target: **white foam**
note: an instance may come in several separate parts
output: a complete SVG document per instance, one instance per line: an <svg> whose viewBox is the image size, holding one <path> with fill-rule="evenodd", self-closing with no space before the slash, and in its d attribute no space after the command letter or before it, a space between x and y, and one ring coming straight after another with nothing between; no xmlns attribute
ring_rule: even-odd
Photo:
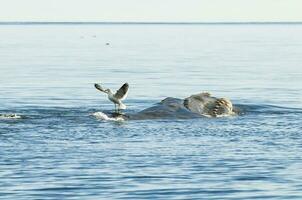
<svg viewBox="0 0 302 200"><path fill-rule="evenodd" d="M236 116L236 113L232 112L230 113L226 113L218 115L215 117L211 116L213 115L206 114L202 114L202 116L204 116L208 118L220 118L229 117Z"/></svg>
<svg viewBox="0 0 302 200"><path fill-rule="evenodd" d="M0 119L21 119L21 116L16 114L0 114Z"/></svg>
<svg viewBox="0 0 302 200"><path fill-rule="evenodd" d="M110 117L104 113L102 112L94 112L96 113L92 113L92 116L96 117L98 119L106 121L123 121L125 120L121 117L118 117L114 118Z"/></svg>

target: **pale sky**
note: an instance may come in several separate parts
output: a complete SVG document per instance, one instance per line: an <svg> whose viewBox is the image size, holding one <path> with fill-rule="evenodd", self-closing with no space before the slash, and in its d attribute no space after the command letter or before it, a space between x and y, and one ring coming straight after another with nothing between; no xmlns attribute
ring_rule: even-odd
<svg viewBox="0 0 302 200"><path fill-rule="evenodd" d="M302 0L0 0L0 21L114 21L161 22L159 21L174 22L178 21L185 22L217 22L234 21L234 22L243 21L302 21Z"/></svg>

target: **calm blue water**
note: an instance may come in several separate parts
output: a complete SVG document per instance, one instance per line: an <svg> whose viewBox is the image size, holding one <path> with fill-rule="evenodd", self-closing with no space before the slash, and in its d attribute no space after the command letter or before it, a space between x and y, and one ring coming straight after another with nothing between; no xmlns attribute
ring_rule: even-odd
<svg viewBox="0 0 302 200"><path fill-rule="evenodd" d="M0 25L0 113L18 113L23 119L0 119L0 199L302 199L302 56L302 25L282 25L52 25ZM149 107L167 96L182 98L203 91L209 91L215 96L229 98L243 110L244 114L236 117L213 119L175 120L154 120L130 121L118 123L101 121L90 115L94 112L113 109L113 105L92 87L94 82L102 82L108 87L116 89L125 82L130 83L130 92L126 102L130 113Z"/></svg>

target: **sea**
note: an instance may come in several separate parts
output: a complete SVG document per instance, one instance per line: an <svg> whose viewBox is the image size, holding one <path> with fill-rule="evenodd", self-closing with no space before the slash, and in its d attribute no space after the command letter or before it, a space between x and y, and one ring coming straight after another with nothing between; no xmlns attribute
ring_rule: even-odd
<svg viewBox="0 0 302 200"><path fill-rule="evenodd" d="M302 29L302 24L271 23L218 23L214 24L156 23L151 24L137 23L87 23L1 23L0 31L0 199L44 199L92 199L203 199L207 200L264 199L302 199ZM126 112L135 113L152 106L167 97L184 98L200 92L210 92L212 96L229 98L240 110L240 115L230 117L187 119L150 119L115 121L106 121L95 117L93 113L114 111L114 106L105 95L94 88L94 83L100 83L103 87L116 90L127 81L130 93L124 102L127 106Z"/></svg>

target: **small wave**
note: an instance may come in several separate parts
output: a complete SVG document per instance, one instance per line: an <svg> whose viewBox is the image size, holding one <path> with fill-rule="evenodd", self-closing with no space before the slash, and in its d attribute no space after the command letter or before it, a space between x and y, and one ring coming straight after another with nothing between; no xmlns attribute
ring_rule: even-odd
<svg viewBox="0 0 302 200"><path fill-rule="evenodd" d="M114 117L109 117L109 116L102 112L94 112L96 113L92 113L91 115L98 119L106 121L123 121L125 120L121 117L117 117L113 118Z"/></svg>
<svg viewBox="0 0 302 200"><path fill-rule="evenodd" d="M21 119L22 117L22 116L15 114L0 114L0 119Z"/></svg>
<svg viewBox="0 0 302 200"><path fill-rule="evenodd" d="M258 104L260 105L252 104L237 104L235 108L236 108L236 113L240 114L238 115L249 114L272 114L276 115L291 114L302 114L302 110L301 108L287 107L273 105L265 104Z"/></svg>

